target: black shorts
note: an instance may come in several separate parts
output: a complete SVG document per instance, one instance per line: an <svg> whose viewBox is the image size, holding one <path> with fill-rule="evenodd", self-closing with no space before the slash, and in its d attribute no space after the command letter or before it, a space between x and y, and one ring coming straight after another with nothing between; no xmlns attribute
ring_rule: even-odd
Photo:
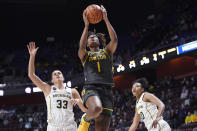
<svg viewBox="0 0 197 131"><path fill-rule="evenodd" d="M107 116L110 116L111 117L113 110L113 98L112 87L108 85L98 84L94 84L96 85L90 84L92 85L86 85L84 86L81 94L83 103L86 108L86 102L90 96L98 96L100 99L102 104L103 110L104 111L100 114Z"/></svg>

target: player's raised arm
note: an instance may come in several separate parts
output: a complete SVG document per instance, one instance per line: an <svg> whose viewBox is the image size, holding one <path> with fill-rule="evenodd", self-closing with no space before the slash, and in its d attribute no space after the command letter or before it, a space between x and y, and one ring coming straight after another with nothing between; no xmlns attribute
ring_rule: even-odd
<svg viewBox="0 0 197 131"><path fill-rule="evenodd" d="M77 104L78 105L80 109L84 112L88 111L87 110L84 106L81 98L77 90L76 89L72 89L72 95L74 99L75 100L71 101L73 103L70 103L74 105Z"/></svg>
<svg viewBox="0 0 197 131"><path fill-rule="evenodd" d="M154 104L158 107L158 112L156 118L153 122L153 125L152 125L155 129L157 126L157 124L159 120L160 120L162 115L165 108L165 106L163 102L158 98L154 95L150 93L146 93L144 96L143 100L149 102L153 103Z"/></svg>
<svg viewBox="0 0 197 131"><path fill-rule="evenodd" d="M110 53L112 55L116 50L118 44L118 40L117 35L109 20L108 21L107 13L106 9L101 5L101 8L103 12L103 19L105 22L109 33L110 39L110 40L109 44L105 47L106 51Z"/></svg>
<svg viewBox="0 0 197 131"><path fill-rule="evenodd" d="M138 111L135 111L135 115L133 119L133 122L129 129L129 131L135 131L137 129L140 119L140 115L136 112Z"/></svg>
<svg viewBox="0 0 197 131"><path fill-rule="evenodd" d="M29 60L28 71L28 76L37 87L38 87L44 92L45 96L49 94L50 90L50 85L49 85L41 80L38 76L35 75L35 64L34 66L35 62L35 58L38 48L38 47L36 48L35 42L30 42L27 46L30 56Z"/></svg>
<svg viewBox="0 0 197 131"><path fill-rule="evenodd" d="M82 35L80 39L79 46L78 55L82 62L84 62L84 58L87 53L86 47L87 43L88 32L89 24L86 13L86 12L84 9L83 16L83 20L85 25Z"/></svg>

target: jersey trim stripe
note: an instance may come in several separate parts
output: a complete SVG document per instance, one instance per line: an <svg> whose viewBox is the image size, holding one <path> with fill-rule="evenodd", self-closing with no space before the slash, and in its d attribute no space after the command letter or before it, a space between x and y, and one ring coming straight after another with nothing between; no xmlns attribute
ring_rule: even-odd
<svg viewBox="0 0 197 131"><path fill-rule="evenodd" d="M49 95L49 120L52 119L51 106L51 97Z"/></svg>
<svg viewBox="0 0 197 131"><path fill-rule="evenodd" d="M97 62L98 68L98 72L100 72L100 65L99 61Z"/></svg>
<svg viewBox="0 0 197 131"><path fill-rule="evenodd" d="M107 51L104 49L102 50L111 58Z"/></svg>
<svg viewBox="0 0 197 131"><path fill-rule="evenodd" d="M89 55L89 51L83 63L83 67L84 66L86 62Z"/></svg>
<svg viewBox="0 0 197 131"><path fill-rule="evenodd" d="M148 105L146 103L146 108L149 113L151 115L152 121L153 119L154 121L153 116L149 109L148 110Z"/></svg>
<svg viewBox="0 0 197 131"><path fill-rule="evenodd" d="M149 113L151 115L152 121L153 119L154 121L153 116L151 112L148 108L148 105L146 103L146 108ZM160 128L159 131L161 131L161 126L158 122Z"/></svg>
<svg viewBox="0 0 197 131"><path fill-rule="evenodd" d="M105 108L103 106L103 109L108 110L113 112L113 109Z"/></svg>
<svg viewBox="0 0 197 131"><path fill-rule="evenodd" d="M160 124L158 123L160 127L160 130L159 131L161 131L161 129L162 129Z"/></svg>

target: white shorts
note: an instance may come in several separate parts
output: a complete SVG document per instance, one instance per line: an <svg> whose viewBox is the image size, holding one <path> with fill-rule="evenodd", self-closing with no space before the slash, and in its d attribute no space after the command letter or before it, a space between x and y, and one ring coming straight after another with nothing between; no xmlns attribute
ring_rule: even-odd
<svg viewBox="0 0 197 131"><path fill-rule="evenodd" d="M162 120L159 120L158 124L156 128L152 128L147 131L171 131L171 129L169 125L166 121Z"/></svg>
<svg viewBox="0 0 197 131"><path fill-rule="evenodd" d="M77 125L73 124L74 125L64 126L59 126L52 124L48 124L47 129L47 131L77 131Z"/></svg>

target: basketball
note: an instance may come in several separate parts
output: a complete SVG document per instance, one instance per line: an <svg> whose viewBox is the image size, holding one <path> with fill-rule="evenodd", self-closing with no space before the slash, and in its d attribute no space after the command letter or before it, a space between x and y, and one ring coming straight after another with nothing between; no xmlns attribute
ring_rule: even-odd
<svg viewBox="0 0 197 131"><path fill-rule="evenodd" d="M96 5L97 4L94 4L90 5L85 9L88 20L91 24L96 24L100 22L103 18L103 13L100 6Z"/></svg>

